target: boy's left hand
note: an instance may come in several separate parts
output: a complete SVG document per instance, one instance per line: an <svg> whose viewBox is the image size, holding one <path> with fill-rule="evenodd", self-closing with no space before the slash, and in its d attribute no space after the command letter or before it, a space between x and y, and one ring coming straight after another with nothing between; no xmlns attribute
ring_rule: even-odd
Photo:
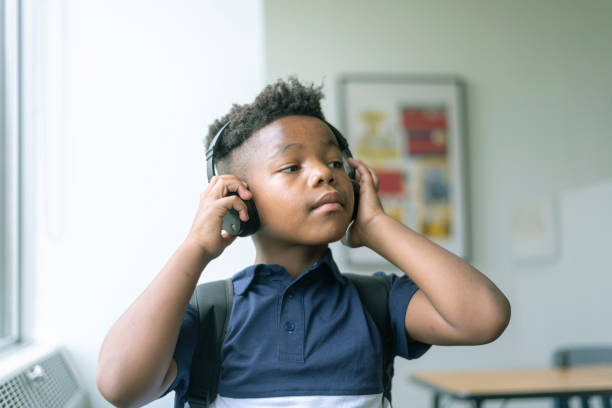
<svg viewBox="0 0 612 408"><path fill-rule="evenodd" d="M360 186L359 206L356 218L343 238L342 243L350 247L368 246L367 237L368 239L368 228L373 220L377 217L385 214L382 205L378 196L379 180L375 173L359 159L349 158L348 162L350 166L356 169L356 180Z"/></svg>

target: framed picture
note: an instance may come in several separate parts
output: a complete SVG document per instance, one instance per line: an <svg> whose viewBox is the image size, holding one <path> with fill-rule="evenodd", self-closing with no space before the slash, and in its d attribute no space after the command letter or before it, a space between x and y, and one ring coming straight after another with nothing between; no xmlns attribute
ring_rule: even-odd
<svg viewBox="0 0 612 408"><path fill-rule="evenodd" d="M464 259L468 258L467 199L465 178L466 128L465 86L459 78L446 76L376 75L363 75L353 74L340 76L338 83L338 95L340 120L339 125L350 146L353 155L361 159L372 168L380 179L379 195L385 212L410 228ZM365 267L389 265L386 260L368 248L345 248L347 262L354 267Z"/></svg>

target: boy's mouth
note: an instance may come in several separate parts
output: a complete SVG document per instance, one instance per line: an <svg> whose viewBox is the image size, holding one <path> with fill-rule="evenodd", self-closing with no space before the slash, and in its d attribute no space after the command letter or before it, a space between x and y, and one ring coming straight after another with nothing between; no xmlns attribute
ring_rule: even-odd
<svg viewBox="0 0 612 408"><path fill-rule="evenodd" d="M319 206L314 209L316 210L327 211L331 211L338 210L342 209L342 205L339 203L333 202L335 203L327 203Z"/></svg>
<svg viewBox="0 0 612 408"><path fill-rule="evenodd" d="M334 210L343 208L342 196L337 192L329 192L320 196L315 202L312 208L314 209L329 210Z"/></svg>

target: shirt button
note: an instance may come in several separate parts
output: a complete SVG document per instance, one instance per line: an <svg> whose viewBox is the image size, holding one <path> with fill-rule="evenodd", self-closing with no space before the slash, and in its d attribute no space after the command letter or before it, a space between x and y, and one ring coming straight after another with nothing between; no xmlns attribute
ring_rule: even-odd
<svg viewBox="0 0 612 408"><path fill-rule="evenodd" d="M291 321L287 321L284 325L285 330L290 334L294 332L295 330L295 324Z"/></svg>
<svg viewBox="0 0 612 408"><path fill-rule="evenodd" d="M288 296L289 299L292 299L294 297L294 293L293 291L289 291L287 296Z"/></svg>

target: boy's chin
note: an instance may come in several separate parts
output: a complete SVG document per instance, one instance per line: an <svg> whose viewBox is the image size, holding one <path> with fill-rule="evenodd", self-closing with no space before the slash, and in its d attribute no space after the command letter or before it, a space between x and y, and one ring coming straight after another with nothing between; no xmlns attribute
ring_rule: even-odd
<svg viewBox="0 0 612 408"><path fill-rule="evenodd" d="M342 230L335 234L331 240L328 242L336 242L342 239L345 235L348 228L348 227L343 230Z"/></svg>
<svg viewBox="0 0 612 408"><path fill-rule="evenodd" d="M327 231L319 231L318 236L314 240L313 244L327 244L341 240L344 236L348 227L343 229L338 229Z"/></svg>
<svg viewBox="0 0 612 408"><path fill-rule="evenodd" d="M274 240L284 241L293 243L297 243L305 245L322 245L327 244L341 240L344 236L347 230L349 225L346 225L337 223L334 225L324 225L313 230L291 231L286 230L273 232L271 229L263 228L259 232L260 236L270 238Z"/></svg>

